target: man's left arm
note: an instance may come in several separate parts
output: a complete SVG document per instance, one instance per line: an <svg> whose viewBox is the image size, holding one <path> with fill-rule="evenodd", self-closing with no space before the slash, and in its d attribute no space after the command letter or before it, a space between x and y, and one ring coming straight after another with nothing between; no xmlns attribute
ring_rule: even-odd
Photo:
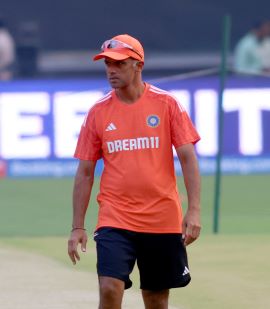
<svg viewBox="0 0 270 309"><path fill-rule="evenodd" d="M195 151L193 144L186 144L177 148L176 151L181 165L186 189L188 198L188 208L183 220L182 233L184 240L184 244L188 245L194 241L199 237L201 228L200 219L200 177L198 163Z"/></svg>

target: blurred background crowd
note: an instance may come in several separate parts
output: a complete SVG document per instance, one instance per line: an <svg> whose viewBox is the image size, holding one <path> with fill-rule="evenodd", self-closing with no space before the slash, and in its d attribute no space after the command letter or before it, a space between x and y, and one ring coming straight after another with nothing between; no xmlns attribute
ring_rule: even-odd
<svg viewBox="0 0 270 309"><path fill-rule="evenodd" d="M94 2L86 0L58 0L58 2L29 0L25 2L13 0L2 0L0 15L0 80L8 80L14 78L38 78L97 75L102 73L102 64L93 64L91 58L103 41L117 34L128 33L138 38L143 42L146 52L146 73L151 74L184 72L212 67L219 65L222 33L222 17L226 14L231 14L232 24L229 53L229 59L233 70L255 74L268 74L270 70L270 5L268 0L261 0L259 4L253 2L245 4L231 0L216 1L212 0L202 1L194 0L180 2L176 0L158 1L153 0L133 2L123 0Z"/></svg>

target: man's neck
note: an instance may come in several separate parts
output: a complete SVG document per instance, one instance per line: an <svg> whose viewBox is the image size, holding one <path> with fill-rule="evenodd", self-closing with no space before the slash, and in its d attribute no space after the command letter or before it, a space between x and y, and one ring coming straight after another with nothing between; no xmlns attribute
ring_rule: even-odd
<svg viewBox="0 0 270 309"><path fill-rule="evenodd" d="M119 99L120 100L125 103L127 104L131 104L137 101L142 95L144 91L145 87L145 85L143 81L141 81L137 84L133 84L128 86L129 87L121 88L117 88L115 91L116 94Z"/></svg>

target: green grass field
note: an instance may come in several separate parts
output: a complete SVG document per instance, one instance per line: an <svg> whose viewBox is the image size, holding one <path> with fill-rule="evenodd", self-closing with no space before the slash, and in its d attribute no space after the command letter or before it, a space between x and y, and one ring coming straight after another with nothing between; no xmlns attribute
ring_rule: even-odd
<svg viewBox="0 0 270 309"><path fill-rule="evenodd" d="M203 308L212 309L234 308L241 309L265 309L270 308L270 300L268 294L270 283L270 200L269 193L270 175L253 175L251 176L223 176L222 183L220 229L220 235L212 235L213 199L214 178L210 176L203 176L202 181L202 234L200 239L188 248L192 277L192 283L186 288L173 290L171 301L174 306L187 309ZM6 179L0 181L0 247L15 247L21 250L38 253L56 260L69 268L73 267L69 261L66 252L66 244L70 229L71 215L71 205L72 179L35 179L23 180ZM78 269L84 272L95 272L95 255L94 244L90 238L88 246L88 253L83 257ZM94 199L98 189L98 179L94 186L92 198L87 216L87 228L91 234L95 226L97 211L97 205ZM138 288L138 275L136 271L133 275L135 289ZM179 187L185 201L182 180L179 178Z"/></svg>

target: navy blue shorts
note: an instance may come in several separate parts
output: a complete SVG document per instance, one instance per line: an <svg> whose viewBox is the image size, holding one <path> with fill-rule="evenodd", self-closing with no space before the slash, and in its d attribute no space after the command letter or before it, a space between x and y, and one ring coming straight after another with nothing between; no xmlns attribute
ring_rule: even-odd
<svg viewBox="0 0 270 309"><path fill-rule="evenodd" d="M129 277L133 269L136 262L140 273L140 288L146 290L151 290L155 291L186 286L191 281L188 265L186 249L183 243L181 234L165 234L143 233L108 227L104 227L97 230L94 236L96 242L97 254L97 271L99 276L104 276L116 278L125 282L125 289L131 288L132 283Z"/></svg>

